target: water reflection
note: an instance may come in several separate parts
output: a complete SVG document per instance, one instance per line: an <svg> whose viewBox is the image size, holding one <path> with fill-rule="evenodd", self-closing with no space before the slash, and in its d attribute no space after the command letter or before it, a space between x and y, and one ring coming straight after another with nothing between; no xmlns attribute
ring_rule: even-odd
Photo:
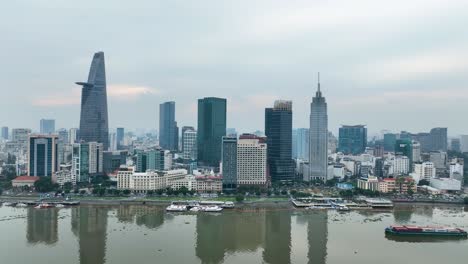
<svg viewBox="0 0 468 264"><path fill-rule="evenodd" d="M324 264L326 261L327 250L328 232L328 212L317 212L307 215L308 221L307 229L308 233L307 237L308 239L309 247L308 254L309 264Z"/></svg>
<svg viewBox="0 0 468 264"><path fill-rule="evenodd" d="M265 244L263 254L263 258L264 262L273 264L278 263L290 263L291 243L291 214L280 211L269 211L266 213L265 234Z"/></svg>
<svg viewBox="0 0 468 264"><path fill-rule="evenodd" d="M28 243L34 244L39 243L43 243L51 245L56 243L58 240L58 210L54 209L48 210L40 210L32 208L27 208L27 239Z"/></svg>
<svg viewBox="0 0 468 264"><path fill-rule="evenodd" d="M81 264L86 264L90 263L95 264L101 264L105 263L106 242L107 236L107 227L108 213L109 209L107 208L81 206L79 207L72 208L71 225L72 231L75 236L77 236L79 243L79 256Z"/></svg>
<svg viewBox="0 0 468 264"><path fill-rule="evenodd" d="M425 247L438 246L437 242L450 243L443 253L447 255L456 246L467 246L466 241L455 241L446 239L430 238L384 237L382 229L386 226L395 223L435 224L457 226L467 229L465 207L436 207L429 205L405 205L397 205L395 210L386 212L368 211L359 211L342 214L335 212L298 210L264 209L225 210L221 213L194 213L167 214L163 207L139 205L106 207L81 206L61 211L57 209L46 209L42 210L27 208L27 233L26 238L28 244L44 244L59 248L63 245L73 245L68 250L79 253L77 258L69 262L85 264L128 263L118 258L122 252L133 257L140 263L195 263L216 264L225 262L232 263L240 262L277 264L292 263L324 264L328 262L339 263L357 253L349 252L349 244L342 241L372 241L367 246L375 252L388 252L388 248L398 251L406 250L404 244L425 242ZM57 243L59 223L62 230L72 230L60 235L61 243ZM34 257L38 254L50 254L39 247L35 247L39 252L34 252ZM71 222L67 219L59 221L71 213ZM75 237L78 245L76 249L74 242ZM364 263L351 261L348 263ZM0 222L6 225L8 221Z"/></svg>
<svg viewBox="0 0 468 264"><path fill-rule="evenodd" d="M261 210L253 213L238 213L228 212L220 214L206 214L202 213L197 215L196 228L196 256L204 263L210 264L213 263L222 263L226 252L251 251L255 251L262 245L265 234L265 211Z"/></svg>

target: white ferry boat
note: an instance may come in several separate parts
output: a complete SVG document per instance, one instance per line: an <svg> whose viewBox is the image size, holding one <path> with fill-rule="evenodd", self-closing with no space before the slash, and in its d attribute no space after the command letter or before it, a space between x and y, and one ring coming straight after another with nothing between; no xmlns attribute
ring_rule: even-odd
<svg viewBox="0 0 468 264"><path fill-rule="evenodd" d="M206 212L220 212L224 209L222 207L214 205L210 206L201 206L200 209L201 211Z"/></svg>
<svg viewBox="0 0 468 264"><path fill-rule="evenodd" d="M375 209L390 209L394 207L393 202L387 199L375 198L370 198L365 200L365 202L370 206Z"/></svg>
<svg viewBox="0 0 468 264"><path fill-rule="evenodd" d="M187 211L187 206L185 205L176 205L172 204L166 208L166 211L173 212L183 212Z"/></svg>

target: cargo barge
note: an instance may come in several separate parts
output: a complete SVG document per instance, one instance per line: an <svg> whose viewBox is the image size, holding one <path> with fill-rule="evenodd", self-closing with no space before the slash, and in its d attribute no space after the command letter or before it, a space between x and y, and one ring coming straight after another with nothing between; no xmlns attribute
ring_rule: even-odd
<svg viewBox="0 0 468 264"><path fill-rule="evenodd" d="M442 227L438 227L424 226L426 227L418 226L408 226L402 225L404 226L391 226L386 228L385 231L386 234L402 236L432 236L463 237L467 237L467 233L465 230L458 228Z"/></svg>

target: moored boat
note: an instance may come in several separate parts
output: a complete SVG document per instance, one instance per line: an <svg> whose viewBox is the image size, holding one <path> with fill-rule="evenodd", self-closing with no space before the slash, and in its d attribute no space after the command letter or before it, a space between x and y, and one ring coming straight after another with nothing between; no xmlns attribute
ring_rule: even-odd
<svg viewBox="0 0 468 264"><path fill-rule="evenodd" d="M173 212L183 212L187 211L187 206L183 205L177 205L171 204L170 206L166 207L166 211Z"/></svg>
<svg viewBox="0 0 468 264"><path fill-rule="evenodd" d="M200 207L200 210L204 212L220 212L224 209L222 207L214 205L215 206L204 206Z"/></svg>
<svg viewBox="0 0 468 264"><path fill-rule="evenodd" d="M463 237L467 237L467 232L464 230L459 228L443 227L419 226L408 226L405 225L401 226L391 226L386 228L385 231L386 234L394 235L409 236L450 236Z"/></svg>
<svg viewBox="0 0 468 264"><path fill-rule="evenodd" d="M17 206L15 207L27 207L27 204L23 203L19 203L15 205Z"/></svg>
<svg viewBox="0 0 468 264"><path fill-rule="evenodd" d="M46 203L41 203L34 207L35 209L39 209L52 208L54 207L54 205Z"/></svg>
<svg viewBox="0 0 468 264"><path fill-rule="evenodd" d="M56 204L55 207L58 208L63 208L66 206L63 204Z"/></svg>

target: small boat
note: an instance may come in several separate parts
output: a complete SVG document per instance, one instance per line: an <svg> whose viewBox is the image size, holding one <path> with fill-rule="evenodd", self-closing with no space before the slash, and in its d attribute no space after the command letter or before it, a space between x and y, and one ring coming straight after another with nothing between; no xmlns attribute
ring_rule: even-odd
<svg viewBox="0 0 468 264"><path fill-rule="evenodd" d="M56 204L55 207L58 208L63 208L66 206L62 204Z"/></svg>
<svg viewBox="0 0 468 264"><path fill-rule="evenodd" d="M42 203L38 205L33 208L38 209L53 208L54 206L54 205L46 203Z"/></svg>
<svg viewBox="0 0 468 264"><path fill-rule="evenodd" d="M187 206L185 205L176 205L172 204L166 208L166 211L173 212L183 212L187 211Z"/></svg>
<svg viewBox="0 0 468 264"><path fill-rule="evenodd" d="M200 211L200 207L199 206L195 206L191 208L190 211L191 212L199 212Z"/></svg>
<svg viewBox="0 0 468 264"><path fill-rule="evenodd" d="M219 206L203 206L202 208L201 206L201 211L206 212L219 212L223 210L223 208Z"/></svg>
<svg viewBox="0 0 468 264"><path fill-rule="evenodd" d="M385 233L389 235L410 236L444 236L467 237L468 235L466 231L462 229L458 228L442 227L420 226L408 226L404 225L402 226L391 226L386 228Z"/></svg>
<svg viewBox="0 0 468 264"><path fill-rule="evenodd" d="M17 206L15 207L27 207L27 204L23 203L19 203L15 205Z"/></svg>
<svg viewBox="0 0 468 264"><path fill-rule="evenodd" d="M6 206L14 206L14 203L8 202L4 202L3 205Z"/></svg>
<svg viewBox="0 0 468 264"><path fill-rule="evenodd" d="M234 203L229 201L228 201L224 203L224 205L220 206L226 209L230 209L235 207Z"/></svg>

